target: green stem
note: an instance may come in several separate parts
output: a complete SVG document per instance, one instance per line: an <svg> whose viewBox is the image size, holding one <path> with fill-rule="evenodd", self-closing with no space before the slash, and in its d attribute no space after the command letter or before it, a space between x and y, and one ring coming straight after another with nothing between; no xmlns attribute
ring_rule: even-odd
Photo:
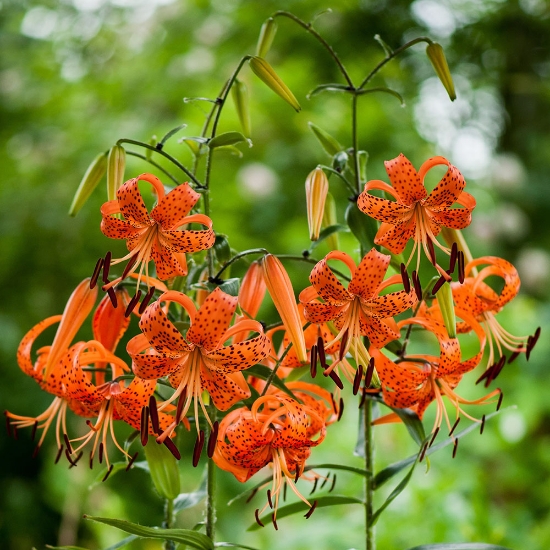
<svg viewBox="0 0 550 550"><path fill-rule="evenodd" d="M264 254L262 255L269 254L267 250L263 248L257 248L255 249L250 249L237 254L230 259L226 262L224 264L215 276L214 279L219 279L224 271L232 264L244 257L248 255L255 254Z"/></svg>
<svg viewBox="0 0 550 550"><path fill-rule="evenodd" d="M356 191L351 182L340 172L326 165L319 165L319 167L328 172L335 175L342 180L350 192L351 191L355 195Z"/></svg>
<svg viewBox="0 0 550 550"><path fill-rule="evenodd" d="M374 402L367 398L363 406L364 422L364 442L365 468L367 472L364 484L365 510L366 534L366 550L375 550L376 546L375 537L375 530L372 521L374 510L374 446L372 425L373 409Z"/></svg>
<svg viewBox="0 0 550 550"><path fill-rule="evenodd" d="M174 519L173 505L174 503L172 499L165 499L165 505L164 512L165 516L163 524L163 528L168 529L172 528L173 517ZM175 550L176 546L173 541L168 540L164 542L164 550Z"/></svg>
<svg viewBox="0 0 550 550"><path fill-rule="evenodd" d="M215 536L216 508L215 498L216 494L216 466L213 460L209 459L207 463L207 485L206 508L206 534L212 541L214 544ZM211 403L209 414L212 423L217 422L217 408ZM207 442L212 433L212 431L208 425L207 433L205 439Z"/></svg>
<svg viewBox="0 0 550 550"><path fill-rule="evenodd" d="M358 95L354 94L352 97L352 144L354 164L355 187L357 195L361 193L360 171L358 150L357 113L357 107Z"/></svg>
<svg viewBox="0 0 550 550"><path fill-rule="evenodd" d="M146 156L132 151L126 151L127 155L139 158L147 162L162 172L166 175L177 185L181 182L178 179L170 173L159 164L152 160L147 158Z"/></svg>

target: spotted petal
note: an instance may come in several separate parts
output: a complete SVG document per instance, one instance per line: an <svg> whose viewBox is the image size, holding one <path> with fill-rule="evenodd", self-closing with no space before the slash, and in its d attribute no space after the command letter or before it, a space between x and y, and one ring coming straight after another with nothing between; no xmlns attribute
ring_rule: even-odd
<svg viewBox="0 0 550 550"><path fill-rule="evenodd" d="M384 163L388 175L393 186L399 197L402 204L410 206L415 202L421 200L428 195L421 179L414 168L411 162L402 154L397 157Z"/></svg>
<svg viewBox="0 0 550 550"><path fill-rule="evenodd" d="M120 211L126 220L137 227L144 227L152 224L151 220L148 213L147 208L143 200L138 184L140 176L133 178L124 183L117 191L117 198Z"/></svg>
<svg viewBox="0 0 550 550"><path fill-rule="evenodd" d="M195 192L186 182L174 188L165 196L158 203L151 212L151 218L155 220L164 230L169 230L176 229L185 222L181 221L186 217L196 203L197 203L201 195Z"/></svg>
<svg viewBox="0 0 550 550"><path fill-rule="evenodd" d="M228 374L221 373L205 368L201 368L200 380L202 389L208 392L214 404L219 410L223 411L227 410L236 403L241 400L250 397L251 393L244 377L241 372L236 372Z"/></svg>

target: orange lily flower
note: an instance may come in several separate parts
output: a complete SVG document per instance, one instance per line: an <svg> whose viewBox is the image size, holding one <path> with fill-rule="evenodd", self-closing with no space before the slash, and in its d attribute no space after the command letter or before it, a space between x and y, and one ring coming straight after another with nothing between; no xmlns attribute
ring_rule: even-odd
<svg viewBox="0 0 550 550"><path fill-rule="evenodd" d="M333 412L323 405L313 404L315 398L309 395L304 400L304 404L300 404L281 391L261 397L255 401L251 409L243 407L230 412L222 421L219 428L216 448L214 452L213 459L219 468L231 472L240 482L245 482L265 466L271 465L273 469L273 478L271 488L268 492L268 501L260 511L256 509L256 517L260 525L259 515L265 511L268 505L274 509L272 519L276 528L276 517L279 500L284 480L296 495L311 509L312 505L298 490L294 482L304 473L305 463L311 452L311 447L317 446L323 441L326 431L325 417Z"/></svg>
<svg viewBox="0 0 550 550"><path fill-rule="evenodd" d="M364 347L361 336L367 336L374 347L382 348L389 342L399 337L399 330L393 317L411 307L415 300L412 293L401 291L380 295L389 285L402 283L401 275L392 276L385 281L383 279L390 262L390 257L372 249L365 256L357 267L349 255L340 251L332 251L314 267L309 278L312 285L301 292L299 298L304 307L305 318L312 323L321 323L333 321L339 332L333 340L325 345L325 350L336 341L341 340L340 356L342 359L351 347L357 356ZM327 263L329 259L337 259L344 263L350 270L352 277L347 289L336 277ZM363 357L369 358L368 353L364 350Z"/></svg>
<svg viewBox="0 0 550 550"><path fill-rule="evenodd" d="M105 202L101 208L102 217L101 230L107 237L115 239L126 239L129 252L125 257L114 260L110 264L115 264L129 260L125 272L125 276L139 269L139 274L147 273L148 262L152 259L155 264L158 278L164 280L188 273L185 253L201 251L209 248L214 245L215 236L212 230L212 219L202 214L188 215L200 197L187 183L179 185L167 194L161 181L153 175L145 173L129 180L117 190L117 200ZM158 202L149 215L138 186L138 181L147 181L152 185L158 198ZM195 223L206 226L207 230L182 230L177 228L191 223ZM121 277L104 286L104 289L110 288L119 282ZM119 213L123 215L124 219L118 218Z"/></svg>
<svg viewBox="0 0 550 550"><path fill-rule="evenodd" d="M372 180L366 183L364 190L359 196L357 203L360 210L382 223L375 238L375 243L383 246L395 254L401 253L410 239L414 239L414 247L408 260L407 266L418 246L417 272L420 264L420 247L424 249L426 255L442 275L447 274L435 261L434 244L448 255L451 251L439 243L436 238L443 226L456 229L463 229L470 224L472 211L476 204L475 199L464 191L465 181L459 170L443 157L439 156L431 158L424 162L417 173L411 163L404 155L400 155L394 159L385 162L385 167L392 185L379 180ZM436 165L448 165L447 173L429 195L423 182L428 171ZM381 190L393 197L394 201L370 195L370 190ZM457 203L463 208L452 208Z"/></svg>
<svg viewBox="0 0 550 550"><path fill-rule="evenodd" d="M520 286L520 280L516 269L511 263L498 257L486 256L471 261L464 267L465 279L463 284L453 283L452 288L453 296L458 310L462 310L471 316L468 320L463 317L464 321L457 325L457 332L466 333L475 328L476 321L481 324L489 342L489 352L488 365L492 366L495 361L496 351L500 357L504 357L503 347L513 352L510 361L522 352L530 352L536 340L529 336L514 336L504 329L497 321L495 315L510 301L518 294ZM484 281L492 275L503 279L504 283L501 291L497 293ZM481 265L487 265L478 272L477 267Z"/></svg>
<svg viewBox="0 0 550 550"><path fill-rule="evenodd" d="M177 408L182 411L173 422L157 439L160 443L173 432L181 417L186 415L193 400L196 426L199 433L198 405L211 425L202 397L202 391L208 391L217 409L226 410L240 400L250 396L250 390L241 372L264 359L269 351L269 342L260 323L253 320L243 320L229 328L237 303L237 298L229 295L218 289L211 293L198 311L189 297L176 291L167 291L145 310L140 321L141 334L131 339L127 346L127 350L132 359L134 373L145 379L156 379L168 375L170 383L176 390L170 398L158 407L160 411L179 397L184 400L184 405ZM161 306L161 302L177 302L188 312L191 325L184 337L168 318ZM255 338L225 346L224 342L241 331L253 331L260 334Z"/></svg>
<svg viewBox="0 0 550 550"><path fill-rule="evenodd" d="M458 340L454 338L449 338L442 320L437 318L437 310L432 310L427 317L416 317L399 322L400 327L407 325L417 325L434 334L437 338L440 350L439 357L427 354L409 354L396 364L374 347L370 351L374 359L382 387L384 401L390 406L398 408L410 408L422 419L424 412L432 401L437 401L437 412L432 432L438 430L444 416L449 429L453 431L442 397L446 396L455 408L457 421L461 414L474 421L479 422L463 410L461 405L488 403L491 398L501 393L498 389L477 400L467 400L456 394L454 390L462 379L463 375L477 366L483 354L483 347L475 356L461 362L461 352ZM397 415L393 413L374 422L378 424L398 420ZM483 337L482 333L477 336Z"/></svg>

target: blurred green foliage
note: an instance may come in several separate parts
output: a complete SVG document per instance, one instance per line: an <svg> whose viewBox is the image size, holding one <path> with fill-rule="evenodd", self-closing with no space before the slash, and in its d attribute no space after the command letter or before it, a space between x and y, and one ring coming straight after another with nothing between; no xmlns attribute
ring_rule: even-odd
<svg viewBox="0 0 550 550"><path fill-rule="evenodd" d="M183 100L194 96L214 99L242 56L254 53L261 23L276 10L287 9L307 21L329 6L335 10L315 20L315 28L329 40L357 82L385 55L373 37L378 33L393 49L414 37L427 35L444 45L459 97L451 105L420 44L391 64L376 78L376 85L393 87L406 99L404 109L392 95L370 95L360 99L359 143L369 153L368 178L386 179L382 162L403 152L417 167L430 155L444 154L463 171L479 204L467 234L476 255L504 255L518 266L525 290L502 317L501 323L514 334L523 334L543 325L543 336L529 363L522 358L506 368L500 380L507 404L518 404L488 425L482 438L474 435L463 440L454 462L447 451L434 456L427 476L418 469L409 488L390 506L378 524L379 548L404 549L426 542L483 541L518 549L544 550L550 547L550 441L545 332L550 314L548 303L550 178L550 11L545 0L476 1L441 0L341 0L332 4L306 0L62 0L3 0L0 4L0 260L0 285L4 292L0 315L1 407L26 416L40 414L52 400L18 370L14 355L21 337L34 323L60 312L71 291L109 247L121 252L123 243L110 243L99 231L99 209L106 192L99 188L75 219L66 215L76 187L92 159L123 137L146 141L184 123L188 126L169 141L165 149L189 165L191 152L178 138L199 135L208 103ZM307 125L312 122L350 146L348 96L321 94L308 101L307 93L320 83L343 82L320 44L292 22L282 19L268 59L303 107L298 115L246 69L241 75L250 92L253 148L240 144L242 158L217 151L213 172L212 215L216 231L227 235L234 249L263 246L275 253L298 253L309 246L303 186L308 171L329 160ZM28 429L17 440L1 437L0 546L8 550L43 549L45 544L72 544L103 549L125 537L119 531L80 520L84 512L154 525L162 522L162 505L143 470L135 470L88 489L96 474L82 466L68 470L65 463L54 466L55 444L52 433L35 459ZM312 519L291 518L281 521L278 533L269 527L251 534L243 531L253 520L254 504L235 503L227 509L226 502L243 487L222 471L218 513L220 538L263 548L345 549L362 546L363 515L359 508L345 507L317 511ZM325 461L360 464L352 454L356 428L355 413L351 407L313 456L312 463ZM377 459L382 467L415 451L402 426L377 427ZM181 463L183 489L191 491L200 485L201 471L189 463ZM222 116L220 131L240 130L236 110L229 103ZM347 203L346 189L330 182L342 223ZM341 475L337 491L355 496L359 491L358 479ZM190 528L203 517L200 506L182 513L178 525ZM128 156L127 177L151 169L144 162ZM298 289L306 285L307 270L298 267L293 274ZM157 541L136 542L128 548L159 548ZM193 443L183 436L179 447L188 453Z"/></svg>

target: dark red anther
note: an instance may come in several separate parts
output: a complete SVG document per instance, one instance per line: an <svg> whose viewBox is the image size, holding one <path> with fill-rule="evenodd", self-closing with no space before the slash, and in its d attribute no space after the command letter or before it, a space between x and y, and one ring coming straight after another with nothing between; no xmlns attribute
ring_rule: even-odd
<svg viewBox="0 0 550 550"><path fill-rule="evenodd" d="M454 459L456 456L458 445L459 440L457 439L455 439L453 447L452 458Z"/></svg>
<svg viewBox="0 0 550 550"><path fill-rule="evenodd" d="M433 296L435 296L437 292L438 292L445 282L446 281L445 277L441 276L438 280L434 285L431 292Z"/></svg>
<svg viewBox="0 0 550 550"><path fill-rule="evenodd" d="M285 482L283 486L283 500L285 503L287 496L287 490L288 484Z"/></svg>
<svg viewBox="0 0 550 550"><path fill-rule="evenodd" d="M366 400L367 392L367 388L365 387L364 386L362 394L361 399L358 406L359 410L363 406Z"/></svg>
<svg viewBox="0 0 550 550"><path fill-rule="evenodd" d="M105 482L111 473L114 465L110 464L112 465L110 466L102 480L102 482Z"/></svg>
<svg viewBox="0 0 550 550"><path fill-rule="evenodd" d="M212 429L209 438L207 449L207 454L208 458L212 458L216 447L218 433L219 427L219 421L214 421Z"/></svg>
<svg viewBox="0 0 550 550"><path fill-rule="evenodd" d="M320 488L323 489L323 488L328 481L328 480L330 477L331 473L329 472L321 484Z"/></svg>
<svg viewBox="0 0 550 550"><path fill-rule="evenodd" d="M33 460L37 456L40 449L40 445L36 445L33 451L32 456Z"/></svg>
<svg viewBox="0 0 550 550"><path fill-rule="evenodd" d="M326 370L327 366L325 351L323 338L319 335L317 342L317 349L319 361L322 367Z"/></svg>
<svg viewBox="0 0 550 550"><path fill-rule="evenodd" d="M183 411L184 405L186 400L184 395L180 394L178 401L175 418L176 424L177 425L181 422Z"/></svg>
<svg viewBox="0 0 550 550"><path fill-rule="evenodd" d="M331 393L330 393L332 408L335 413L337 413L337 409L336 404L334 397L335 396Z"/></svg>
<svg viewBox="0 0 550 550"><path fill-rule="evenodd" d="M256 509L255 512L255 518L257 523L260 527L264 527L264 525L261 521L259 517L259 509Z"/></svg>
<svg viewBox="0 0 550 550"><path fill-rule="evenodd" d="M480 435L483 434L485 423L486 418L485 413L482 417L480 429Z"/></svg>
<svg viewBox="0 0 550 550"><path fill-rule="evenodd" d="M337 421L340 421L344 411L344 402L342 397L340 397L338 410L338 414Z"/></svg>
<svg viewBox="0 0 550 550"><path fill-rule="evenodd" d="M422 289L420 281L416 270L415 269L412 273L412 280L415 291L416 296L419 301L422 300Z"/></svg>
<svg viewBox="0 0 550 550"><path fill-rule="evenodd" d="M267 491L267 496L268 504L271 509L273 509L273 506L271 494L271 490L269 488Z"/></svg>
<svg viewBox="0 0 550 550"><path fill-rule="evenodd" d="M500 391L500 395L498 400L496 410L498 411L502 405L503 395L502 391L498 390Z"/></svg>
<svg viewBox="0 0 550 550"><path fill-rule="evenodd" d="M451 249L450 259L449 264L449 274L451 274L454 272L456 264L458 250L458 246L456 242L453 242Z"/></svg>
<svg viewBox="0 0 550 550"><path fill-rule="evenodd" d="M90 281L89 288L92 289L97 285L98 278L104 263L104 259L103 258L99 258L96 264L92 275Z"/></svg>
<svg viewBox="0 0 550 550"><path fill-rule="evenodd" d="M65 455L71 466L76 466L76 464L72 459L70 455L71 454L67 448L65 450Z"/></svg>
<svg viewBox="0 0 550 550"><path fill-rule="evenodd" d="M429 253L431 263L435 266L436 264L436 255L434 247L433 242L430 237L427 237L427 245Z"/></svg>
<svg viewBox="0 0 550 550"><path fill-rule="evenodd" d="M486 379L490 379L490 375L496 364L493 364L484 371L481 376L477 379L475 383L476 385L480 383L482 381Z"/></svg>
<svg viewBox="0 0 550 550"><path fill-rule="evenodd" d="M58 463L60 459L64 449L63 445L62 444L59 448L54 461L54 464L56 464Z"/></svg>
<svg viewBox="0 0 550 550"><path fill-rule="evenodd" d="M486 387L488 387L492 381L496 379L502 370L504 366L506 363L506 356L503 355L498 362L499 363L494 364L491 369L490 376L486 379L485 386Z"/></svg>
<svg viewBox="0 0 550 550"><path fill-rule="evenodd" d="M271 518L272 520L273 525L276 531L277 529L278 531L278 526L276 521L275 514L272 514Z"/></svg>
<svg viewBox="0 0 550 550"><path fill-rule="evenodd" d="M170 437L166 437L163 441L163 443L165 446L177 460L181 460L181 455L179 450L175 444ZM204 432L203 434L203 444L204 442Z"/></svg>
<svg viewBox="0 0 550 550"><path fill-rule="evenodd" d="M331 486L328 492L332 492L335 486L337 477L336 474L333 474L333 478Z"/></svg>
<svg viewBox="0 0 550 550"><path fill-rule="evenodd" d="M422 448L422 450L420 454L419 461L420 462L422 462L425 456L427 450L429 446L429 445L427 442Z"/></svg>
<svg viewBox="0 0 550 550"><path fill-rule="evenodd" d="M125 317L129 317L133 311L136 305L139 301L142 293L139 289L134 296L132 298L128 304L128 305L125 311Z"/></svg>
<svg viewBox="0 0 550 550"><path fill-rule="evenodd" d="M319 478L315 478L313 486L309 494L311 494L310 495L314 493L317 487L318 481Z"/></svg>
<svg viewBox="0 0 550 550"><path fill-rule="evenodd" d="M520 345L510 356L508 359L508 364L512 363L524 350L523 346Z"/></svg>
<svg viewBox="0 0 550 550"><path fill-rule="evenodd" d="M149 401L149 414L153 430L158 436L163 432L160 428L158 414L157 403L154 395L151 395Z"/></svg>
<svg viewBox="0 0 550 550"><path fill-rule="evenodd" d="M458 261L458 278L460 283L463 284L465 279L465 261L464 252L462 251L458 251L457 257Z"/></svg>
<svg viewBox="0 0 550 550"><path fill-rule="evenodd" d="M153 296L156 289L153 285L148 291L143 300L138 310L139 314L143 314L147 306L151 300Z"/></svg>
<svg viewBox="0 0 550 550"><path fill-rule="evenodd" d="M298 468L296 466L295 479L295 483L297 483L300 477L300 473Z"/></svg>
<svg viewBox="0 0 550 550"><path fill-rule="evenodd" d="M99 457L98 455L99 464L102 464L103 460L104 451L104 447L103 442L100 442L99 447Z"/></svg>
<svg viewBox="0 0 550 550"><path fill-rule="evenodd" d="M372 380L375 368L375 361L373 357L369 360L369 365L366 372L365 377L365 388L366 388L370 387Z"/></svg>
<svg viewBox="0 0 550 550"><path fill-rule="evenodd" d="M310 509L304 516L307 519L309 519L315 510L319 501L315 500L312 505Z"/></svg>
<svg viewBox="0 0 550 550"><path fill-rule="evenodd" d="M94 458L93 451L90 452L89 465L90 469L93 469L93 460Z"/></svg>
<svg viewBox="0 0 550 550"><path fill-rule="evenodd" d="M149 406L144 406L141 411L140 432L141 443L143 447L147 444L149 435Z"/></svg>
<svg viewBox="0 0 550 550"><path fill-rule="evenodd" d="M363 366L359 365L356 371L353 384L353 395L357 395L359 389L363 374Z"/></svg>
<svg viewBox="0 0 550 550"><path fill-rule="evenodd" d="M75 467L82 457L83 455L83 451L80 451L76 458L73 461L73 465L72 463L69 467L69 469Z"/></svg>
<svg viewBox="0 0 550 550"><path fill-rule="evenodd" d="M318 349L316 344L315 344L311 347L310 354L310 374L312 378L315 378L317 373Z"/></svg>
<svg viewBox="0 0 550 550"><path fill-rule="evenodd" d="M104 259L103 266L103 270L102 279L105 284L109 283L109 277L108 279L110 267L111 264L112 254L109 250L107 252Z"/></svg>
<svg viewBox="0 0 550 550"><path fill-rule="evenodd" d="M203 448L204 444L204 437L205 439L204 431L201 429L195 443L193 454L193 460L192 462L194 468L198 465Z"/></svg>
<svg viewBox="0 0 550 550"><path fill-rule="evenodd" d="M458 425L461 419L461 417L458 417L452 427L448 435L451 436Z"/></svg>
<svg viewBox="0 0 550 550"><path fill-rule="evenodd" d="M17 426L14 426L12 427L13 431L13 436L15 440L18 440L18 430Z"/></svg>
<svg viewBox="0 0 550 550"><path fill-rule="evenodd" d="M431 447L435 440L439 432L440 428L441 427L437 426L433 433L432 437L429 443L428 444L428 448Z"/></svg>
<svg viewBox="0 0 550 550"><path fill-rule="evenodd" d="M347 350L346 349L349 336L349 331L350 330L346 329L343 335L340 343L339 354L339 360L341 361L345 356Z"/></svg>
<svg viewBox="0 0 550 550"><path fill-rule="evenodd" d="M405 292L408 294L411 290L410 281L406 266L404 263L401 263L400 269L401 273L402 280Z"/></svg>
<svg viewBox="0 0 550 550"><path fill-rule="evenodd" d="M138 256L137 252L135 255L130 258L122 274L121 279L125 279L129 273L136 262L138 257Z"/></svg>
<svg viewBox="0 0 550 550"><path fill-rule="evenodd" d="M65 433L63 433L63 437L67 448L72 455L72 447L67 434Z"/></svg>
<svg viewBox="0 0 550 550"><path fill-rule="evenodd" d="M125 470L128 472L133 465L133 464L136 460L139 454L139 452L136 452L129 461L127 466Z"/></svg>
<svg viewBox="0 0 550 550"><path fill-rule="evenodd" d="M334 370L329 373L329 376L334 382L339 389L343 389L344 387L342 380L340 378L337 373Z"/></svg>
<svg viewBox="0 0 550 550"><path fill-rule="evenodd" d="M38 426L38 422L36 419L35 422L33 425L32 431L31 434L31 440L34 441L37 431Z"/></svg>
<svg viewBox="0 0 550 550"><path fill-rule="evenodd" d="M251 493L249 497L247 498L246 503L250 502L252 499L256 494L258 490L258 488L254 488Z"/></svg>
<svg viewBox="0 0 550 550"><path fill-rule="evenodd" d="M109 297L113 307L114 308L116 309L118 305L118 301L116 295L116 294L112 287L110 287L107 291L107 293Z"/></svg>

